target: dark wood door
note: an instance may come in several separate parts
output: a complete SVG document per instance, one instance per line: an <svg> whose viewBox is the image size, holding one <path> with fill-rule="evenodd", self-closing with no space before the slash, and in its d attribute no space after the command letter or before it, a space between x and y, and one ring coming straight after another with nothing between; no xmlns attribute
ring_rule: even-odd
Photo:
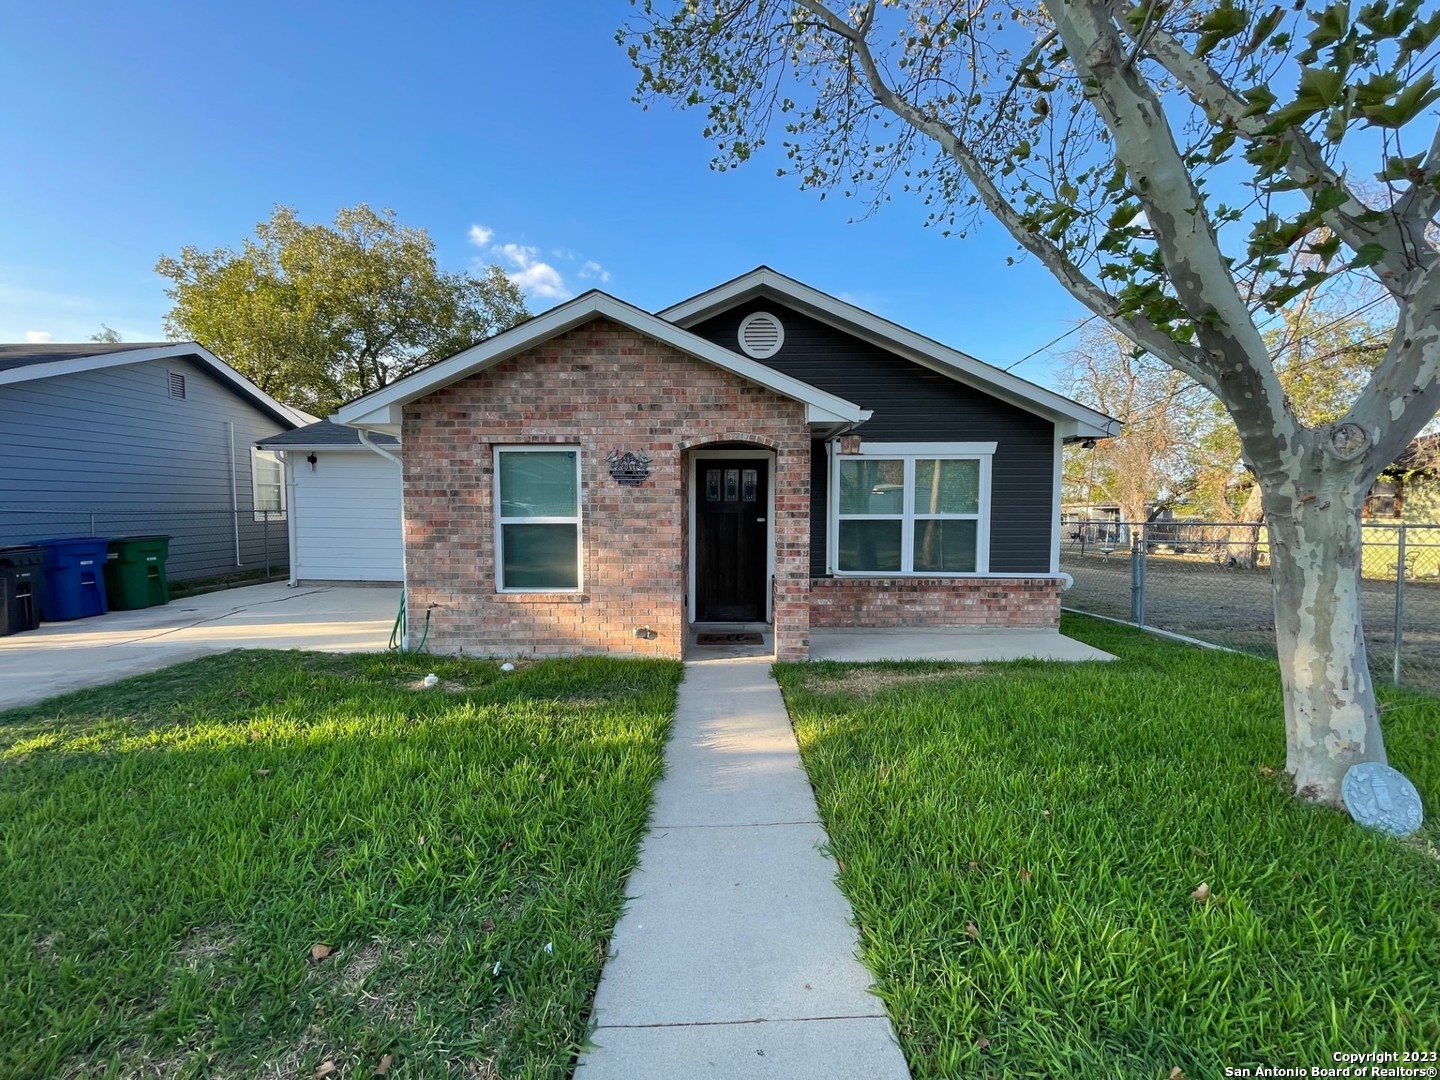
<svg viewBox="0 0 1440 1080"><path fill-rule="evenodd" d="M762 621L766 618L767 560L769 530L768 459L739 459L700 460L697 464L696 519L696 617L702 621Z"/></svg>

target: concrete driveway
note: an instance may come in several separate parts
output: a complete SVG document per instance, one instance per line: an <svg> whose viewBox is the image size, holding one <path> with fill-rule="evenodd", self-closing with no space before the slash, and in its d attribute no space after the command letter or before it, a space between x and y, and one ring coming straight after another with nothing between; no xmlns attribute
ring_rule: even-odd
<svg viewBox="0 0 1440 1080"><path fill-rule="evenodd" d="M161 607L43 625L37 630L0 638L0 709L15 707L79 688L94 686L210 653L239 648L268 648L344 652L379 651L386 648L400 599L399 587L301 586L293 589L280 582L186 597Z"/></svg>

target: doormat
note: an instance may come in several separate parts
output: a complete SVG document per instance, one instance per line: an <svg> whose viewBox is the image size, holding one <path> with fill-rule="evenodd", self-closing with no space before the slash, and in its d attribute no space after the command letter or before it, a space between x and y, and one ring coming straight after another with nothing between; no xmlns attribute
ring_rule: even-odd
<svg viewBox="0 0 1440 1080"><path fill-rule="evenodd" d="M745 644L763 644L763 635L755 632L714 633L705 632L697 635L696 642L700 645Z"/></svg>

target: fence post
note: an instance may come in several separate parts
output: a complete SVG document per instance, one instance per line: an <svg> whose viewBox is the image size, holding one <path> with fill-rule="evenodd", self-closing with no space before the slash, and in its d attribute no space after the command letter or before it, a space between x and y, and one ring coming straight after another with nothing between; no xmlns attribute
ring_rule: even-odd
<svg viewBox="0 0 1440 1080"><path fill-rule="evenodd" d="M1137 530L1132 523L1132 588L1131 607L1132 621L1137 625L1144 625L1145 615L1145 586L1146 580L1145 523L1140 523Z"/></svg>
<svg viewBox="0 0 1440 1080"><path fill-rule="evenodd" d="M1406 525L1402 523L1398 527L1394 625L1393 642L1394 646L1393 657L1392 682L1398 688L1401 684L1403 631L1405 599L1406 555Z"/></svg>

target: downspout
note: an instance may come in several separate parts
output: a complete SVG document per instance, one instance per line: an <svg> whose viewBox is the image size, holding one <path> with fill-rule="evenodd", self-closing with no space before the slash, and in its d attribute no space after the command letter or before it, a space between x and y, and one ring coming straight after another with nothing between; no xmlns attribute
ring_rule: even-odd
<svg viewBox="0 0 1440 1080"><path fill-rule="evenodd" d="M361 444L378 455L394 464L401 472L402 497L401 502L402 562L402 599L406 607L406 615L401 644L402 650L408 651L410 646L410 623L408 605L408 565L407 548L404 540L405 534L404 502L403 497L403 463L398 457L372 442L368 431L357 426L356 430Z"/></svg>
<svg viewBox="0 0 1440 1080"><path fill-rule="evenodd" d="M228 455L232 502L232 524L235 558L235 564L238 569L243 567L239 521L237 465L236 458L234 425L233 421L227 421Z"/></svg>
<svg viewBox="0 0 1440 1080"><path fill-rule="evenodd" d="M298 553L296 530L296 491L295 470L292 465L290 452L281 451L279 455L284 465L287 496L286 501L287 531L287 541L289 549L289 570L288 587L295 588L298 584L297 576Z"/></svg>

